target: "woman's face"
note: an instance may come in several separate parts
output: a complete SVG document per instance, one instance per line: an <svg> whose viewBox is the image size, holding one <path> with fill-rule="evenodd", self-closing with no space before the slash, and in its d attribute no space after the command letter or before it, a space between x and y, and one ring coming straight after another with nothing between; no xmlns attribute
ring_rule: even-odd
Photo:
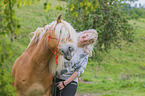
<svg viewBox="0 0 145 96"><path fill-rule="evenodd" d="M93 34L91 33L85 33L81 35L80 38L80 42L78 42L82 45L86 45L92 43L94 40L88 38Z"/></svg>

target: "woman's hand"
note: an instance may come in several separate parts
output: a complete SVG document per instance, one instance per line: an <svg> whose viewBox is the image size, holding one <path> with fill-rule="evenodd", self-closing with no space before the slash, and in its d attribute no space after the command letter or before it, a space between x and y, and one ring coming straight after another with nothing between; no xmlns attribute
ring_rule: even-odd
<svg viewBox="0 0 145 96"><path fill-rule="evenodd" d="M76 70L68 79L64 81L58 82L59 84L56 86L60 89L58 90L61 90L71 82L77 78L78 76L78 71Z"/></svg>
<svg viewBox="0 0 145 96"><path fill-rule="evenodd" d="M56 86L60 89L58 90L62 90L65 86L63 84L64 81L60 82L57 83L60 83Z"/></svg>

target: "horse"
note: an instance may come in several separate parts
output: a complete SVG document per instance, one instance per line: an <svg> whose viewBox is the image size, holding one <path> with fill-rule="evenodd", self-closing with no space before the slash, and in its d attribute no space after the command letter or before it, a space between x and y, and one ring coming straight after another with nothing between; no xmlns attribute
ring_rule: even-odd
<svg viewBox="0 0 145 96"><path fill-rule="evenodd" d="M17 92L17 96L50 96L52 87L53 80L53 76L55 72L58 63L58 66L62 64L63 64L63 60L64 58L68 60L70 60L73 55L73 52L77 46L77 41L76 32L73 28L68 22L61 20L62 16L61 13L57 18L57 20L52 22L44 27L42 28L37 28L35 32L34 33L33 31L34 35L26 50L22 53L20 57L17 58L13 65L12 69L12 73L11 73L14 78L14 88L15 86Z"/></svg>

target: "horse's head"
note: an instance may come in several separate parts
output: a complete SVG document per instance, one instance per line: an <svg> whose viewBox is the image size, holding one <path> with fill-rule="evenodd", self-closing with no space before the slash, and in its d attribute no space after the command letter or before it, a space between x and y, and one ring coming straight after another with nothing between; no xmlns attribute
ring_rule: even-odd
<svg viewBox="0 0 145 96"><path fill-rule="evenodd" d="M77 41L76 32L70 24L65 21L61 20L62 15L59 15L56 21L53 21L50 25L46 25L45 28L50 27L48 28L49 30L49 34L47 42L47 44L49 48L54 54L58 54L58 53L62 55L63 55L64 58L68 60L70 60L71 59L73 55L73 51L74 51L77 45Z"/></svg>

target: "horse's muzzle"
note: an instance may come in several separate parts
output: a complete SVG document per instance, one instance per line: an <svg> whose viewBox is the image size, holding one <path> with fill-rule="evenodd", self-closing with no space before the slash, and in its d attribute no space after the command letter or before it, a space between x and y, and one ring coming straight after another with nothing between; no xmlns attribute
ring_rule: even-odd
<svg viewBox="0 0 145 96"><path fill-rule="evenodd" d="M62 45L60 49L59 48L60 51L63 55L65 59L70 60L71 60L72 57L74 53L74 49L75 49L73 45L69 44L65 44L67 45Z"/></svg>

